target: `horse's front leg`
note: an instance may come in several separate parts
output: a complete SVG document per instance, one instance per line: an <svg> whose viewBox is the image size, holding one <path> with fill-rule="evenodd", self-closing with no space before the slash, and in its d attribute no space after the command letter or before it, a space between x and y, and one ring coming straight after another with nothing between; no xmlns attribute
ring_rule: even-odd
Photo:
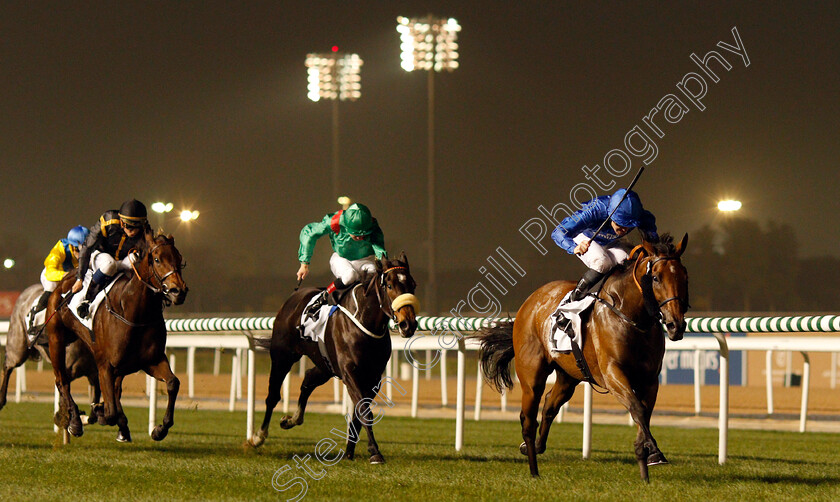
<svg viewBox="0 0 840 502"><path fill-rule="evenodd" d="M161 441L167 436L169 430L174 424L174 414L175 404L180 386L180 381L173 373L170 366L169 361L164 355L158 362L145 369L148 374L157 380L165 382L167 389L168 400L166 409L162 423L156 426L151 433L152 440Z"/></svg>
<svg viewBox="0 0 840 502"><path fill-rule="evenodd" d="M348 376L346 384L353 406L351 414L352 418L349 424L347 450L348 458L352 459L358 439L358 433L361 425L366 429L368 440L369 463L374 464L382 464L386 462L380 451L373 432L373 425L378 421L371 412L370 405L376 394L375 390L379 384L370 385L357 383L355 378ZM355 437L355 441L351 440Z"/></svg>
<svg viewBox="0 0 840 502"><path fill-rule="evenodd" d="M637 438L634 444L636 456L642 480L649 483L648 466L648 458L659 450L649 428L649 421L651 414L644 403L637 396L627 376L616 363L610 363L603 373L606 387L629 412L638 426Z"/></svg>
<svg viewBox="0 0 840 502"><path fill-rule="evenodd" d="M305 410L309 397L314 390L328 381L333 376L316 366L306 371L303 381L300 388L300 393L298 401L298 407L293 416L283 416L280 423L281 428L286 429L290 429L296 426L303 424Z"/></svg>

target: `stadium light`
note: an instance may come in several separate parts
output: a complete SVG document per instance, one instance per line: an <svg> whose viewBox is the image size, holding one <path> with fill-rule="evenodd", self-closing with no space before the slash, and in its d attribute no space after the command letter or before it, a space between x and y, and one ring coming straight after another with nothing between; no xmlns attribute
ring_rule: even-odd
<svg viewBox="0 0 840 502"><path fill-rule="evenodd" d="M458 68L458 48L457 37L462 28L454 18L437 18L430 14L424 18L409 18L401 16L397 17L397 31L400 36L401 58L401 67L408 72L418 70L427 71L428 103L428 149L427 153L428 233L427 245L429 265L426 294L424 300L431 315L436 315L435 224L435 209L434 134L434 73L444 71L451 72Z"/></svg>
<svg viewBox="0 0 840 502"><path fill-rule="evenodd" d="M719 211L724 212L732 212L740 210L742 206L741 202L737 200L722 200L718 202L718 207Z"/></svg>
<svg viewBox="0 0 840 502"><path fill-rule="evenodd" d="M156 202L151 205L152 210L157 213L167 213L171 211L174 207L172 203Z"/></svg>
<svg viewBox="0 0 840 502"><path fill-rule="evenodd" d="M191 221L197 219L199 215L199 211L184 210L182 210L179 216L182 221L186 222Z"/></svg>
<svg viewBox="0 0 840 502"><path fill-rule="evenodd" d="M5 269L10 269L14 267L16 263L14 259L10 258L6 258L3 262L3 265Z"/></svg>
<svg viewBox="0 0 840 502"><path fill-rule="evenodd" d="M314 102L324 99L332 100L333 170L332 176L333 194L334 199L339 196L339 124L338 101L355 101L361 97L360 69L364 61L356 54L346 54L339 52L338 46L332 46L332 53L311 53L307 55L305 62L308 74L308 98Z"/></svg>

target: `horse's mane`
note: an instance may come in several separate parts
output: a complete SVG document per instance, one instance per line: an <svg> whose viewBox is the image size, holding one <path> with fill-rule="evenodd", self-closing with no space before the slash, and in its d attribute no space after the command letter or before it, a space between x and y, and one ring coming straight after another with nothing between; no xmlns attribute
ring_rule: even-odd
<svg viewBox="0 0 840 502"><path fill-rule="evenodd" d="M658 242L649 242L649 244L653 249L656 256L674 256L676 253L676 248L673 240L673 236L669 233L663 233L660 237ZM618 275L632 269L636 259L636 254L626 260L615 268L615 274Z"/></svg>

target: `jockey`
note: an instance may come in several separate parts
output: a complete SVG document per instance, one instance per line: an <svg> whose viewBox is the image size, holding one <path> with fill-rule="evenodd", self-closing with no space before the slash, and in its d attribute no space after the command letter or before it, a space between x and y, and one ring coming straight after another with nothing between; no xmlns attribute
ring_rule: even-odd
<svg viewBox="0 0 840 502"><path fill-rule="evenodd" d="M44 291L33 311L37 312L45 308L50 295L67 272L79 265L79 249L89 235L89 230L82 225L71 228L66 238L60 239L51 250L44 262L45 267L41 273L40 278Z"/></svg>
<svg viewBox="0 0 840 502"><path fill-rule="evenodd" d="M73 293L80 291L84 277L90 267L94 272L83 302L78 307L79 316L86 319L89 315L90 303L120 270L130 270L135 259L129 251L144 240L144 231L149 230L146 207L139 201L133 199L123 203L119 211L113 210L106 211L95 225L91 227L90 234L81 249L77 279L72 288Z"/></svg>
<svg viewBox="0 0 840 502"><path fill-rule="evenodd" d="M590 289L616 266L628 258L628 249L620 240L633 229L638 228L646 241L655 242L659 240L653 214L644 209L638 195L634 192L620 189L610 196L601 196L584 203L583 207L572 215L562 220L552 234L552 239L570 254L576 254L589 269L585 273L566 301L572 302L582 300ZM612 215L608 225L595 235L600 225Z"/></svg>
<svg viewBox="0 0 840 502"><path fill-rule="evenodd" d="M372 216L370 211L364 204L354 203L345 210L326 215L321 221L308 224L300 232L300 246L298 256L300 267L297 273L297 280L302 280L309 274L309 264L318 238L328 235L334 252L330 259L330 268L336 278L305 313L313 314L324 304L331 293L349 286L360 279L361 272L375 272L374 260L388 256L384 246L384 235L377 222Z"/></svg>

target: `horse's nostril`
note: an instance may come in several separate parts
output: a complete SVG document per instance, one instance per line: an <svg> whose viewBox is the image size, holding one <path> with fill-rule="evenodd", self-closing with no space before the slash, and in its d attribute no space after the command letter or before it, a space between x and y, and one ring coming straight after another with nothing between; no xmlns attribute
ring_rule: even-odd
<svg viewBox="0 0 840 502"><path fill-rule="evenodd" d="M408 328L409 324L407 320L404 320L399 323L399 327L403 330L405 330Z"/></svg>
<svg viewBox="0 0 840 502"><path fill-rule="evenodd" d="M669 322L667 323L666 324L666 328L667 330L672 332L675 330L676 326L677 325L673 322Z"/></svg>

